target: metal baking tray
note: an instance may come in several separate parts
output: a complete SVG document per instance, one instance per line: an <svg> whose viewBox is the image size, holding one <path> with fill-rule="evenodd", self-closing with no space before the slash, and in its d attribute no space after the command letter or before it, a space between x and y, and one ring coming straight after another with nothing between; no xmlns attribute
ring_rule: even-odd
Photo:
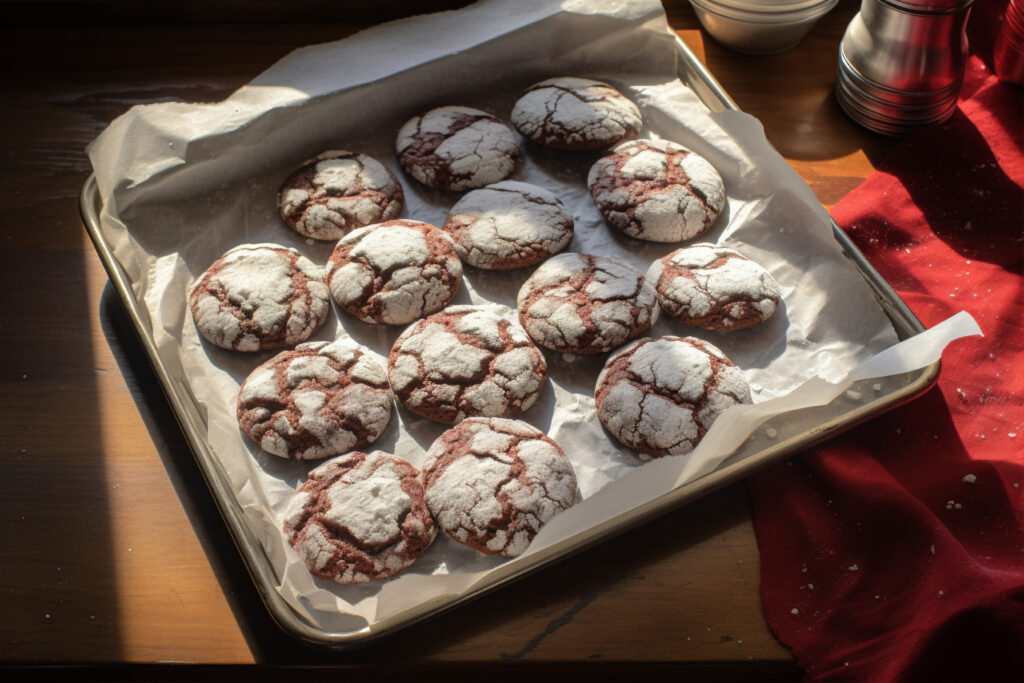
<svg viewBox="0 0 1024 683"><path fill-rule="evenodd" d="M86 181L80 196L80 212L86 228L131 321L155 373L240 554L272 617L285 632L309 643L337 649L359 645L459 605L741 479L774 462L914 398L935 384L939 371L939 362L914 372L860 381L827 405L788 413L769 419L716 471L656 498L568 540L533 554L527 561L498 567L473 591L455 598L446 598L422 604L353 632L326 632L305 621L277 592L278 579L251 528L206 437L206 422L185 382L169 373L159 357L140 302L134 295L128 274L117 261L100 228L101 201L94 176ZM923 325L833 220L833 236L870 287L901 340L925 331ZM737 106L684 42L676 37L679 76L712 111L738 110Z"/></svg>

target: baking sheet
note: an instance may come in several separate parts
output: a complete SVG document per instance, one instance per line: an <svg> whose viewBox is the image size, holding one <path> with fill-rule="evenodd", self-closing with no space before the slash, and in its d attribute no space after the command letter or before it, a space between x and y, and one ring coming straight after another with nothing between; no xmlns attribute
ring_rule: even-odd
<svg viewBox="0 0 1024 683"><path fill-rule="evenodd" d="M90 149L103 206L101 233L141 306L141 323L161 364L190 391L206 442L279 584L280 595L315 628L327 633L357 633L450 603L530 566L623 515L717 468L769 414L830 402L848 388L835 380L897 341L892 327L862 278L832 238L828 218L804 183L765 141L757 120L734 111L714 112L677 79L676 42L657 3L564 3L491 1L455 12L403 20L335 43L298 50L220 104L167 103L136 108L113 123ZM305 241L284 227L274 209L275 189L295 165L324 149L346 147L378 157L401 177L408 201L402 215L439 225L458 195L426 190L400 173L393 155L394 133L408 117L433 106L456 103L487 109L505 118L520 90L536 80L563 74L595 76L615 84L642 107L646 136L670 138L700 152L723 173L729 207L707 240L731 245L769 268L781 284L785 305L765 327L729 335L695 331L663 318L649 334L694 334L719 345L748 375L758 404L729 412L693 455L646 463L608 438L593 414L592 386L604 357L570 360L549 353L550 381L541 401L521 417L550 433L572 455L584 501L549 524L526 555L511 561L485 557L441 537L415 565L391 580L365 586L338 586L313 579L285 544L280 529L280 510L314 464L283 461L259 450L240 433L233 415L238 386L251 369L274 353L242 354L216 349L199 341L184 302L189 282L222 253L240 243L270 241L293 246L322 265L333 245ZM553 190L576 215L576 233L570 251L613 254L640 268L679 245L650 245L624 237L605 225L584 188L586 171L597 156L557 153L524 145L525 158L513 177ZM445 428L400 411L375 445L419 464L427 446ZM513 306L518 286L533 270L496 274L469 269L456 303L487 302ZM313 339L349 336L383 360L401 329L367 325L338 312ZM930 364L946 341L972 329L959 318L931 335L934 353L921 353L926 340L915 337L899 358L869 376L893 374Z"/></svg>

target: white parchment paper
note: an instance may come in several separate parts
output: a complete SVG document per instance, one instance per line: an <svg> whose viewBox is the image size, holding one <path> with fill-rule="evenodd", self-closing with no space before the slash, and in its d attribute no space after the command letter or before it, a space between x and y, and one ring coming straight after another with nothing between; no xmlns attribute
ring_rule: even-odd
<svg viewBox="0 0 1024 683"><path fill-rule="evenodd" d="M784 303L767 325L726 335L683 327L664 315L648 335L697 335L720 347L747 374L757 404L728 411L692 455L645 462L606 435L595 415L593 385L606 356L570 360L548 352L549 380L540 401L521 417L550 434L569 454L578 473L581 502L546 526L524 558L713 470L768 416L829 401L848 387L854 367L863 378L896 374L930 364L949 340L978 330L964 317L899 345L888 319L832 237L827 215L803 181L768 144L757 120L738 112L712 113L678 77L674 39L658 2L488 0L462 10L412 18L377 27L340 41L297 50L221 103L164 103L135 107L110 125L89 149L103 203L102 230L144 306L160 358L171 373L185 378L207 422L208 440L281 582L279 591L312 625L329 632L356 632L418 606L459 596L514 560L485 557L441 536L418 562L392 579L365 586L340 586L314 579L295 557L280 531L282 509L314 463L287 461L261 451L240 432L234 415L238 388L248 373L274 353L245 354L218 349L200 340L187 309L186 293L191 280L228 249L242 243L271 242L294 247L319 264L325 263L333 244L307 241L286 228L275 208L277 187L296 165L324 150L341 148L367 153L387 164L403 182L407 200L402 215L440 225L459 195L426 189L402 173L393 154L395 133L408 118L436 106L455 104L479 107L506 119L521 90L537 80L562 75L591 76L614 84L642 108L646 137L667 138L699 152L719 170L725 182L729 205L711 233L700 239L729 245L768 268L780 283ZM570 251L613 255L645 271L651 261L678 247L634 241L605 224L585 188L586 171L600 155L556 152L520 140L525 156L512 178L546 187L573 212L576 223ZM392 452L418 465L430 444L445 428L398 409L388 429L372 447ZM456 302L514 306L518 289L533 270L489 272L468 268ZM401 329L365 324L337 310L313 339L349 338L384 361Z"/></svg>

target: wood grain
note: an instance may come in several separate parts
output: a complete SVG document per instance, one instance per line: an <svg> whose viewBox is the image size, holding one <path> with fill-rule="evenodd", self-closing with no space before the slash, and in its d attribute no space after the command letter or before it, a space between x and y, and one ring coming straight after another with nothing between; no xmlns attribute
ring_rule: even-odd
<svg viewBox="0 0 1024 683"><path fill-rule="evenodd" d="M700 677L799 677L789 651L774 639L760 612L758 558L744 485L732 486L484 598L353 653L334 653L293 641L273 624L239 558L77 215L77 196L90 170L84 149L109 121L134 104L177 98L210 102L224 97L297 46L336 39L375 21L368 13L353 22L266 10L250 24L207 24L195 2L187 21L169 24L156 16L137 16L135 25L94 15L88 24L64 24L21 6L20 22L0 29L6 76L0 86L0 206L4 206L0 275L6 296L0 306L3 345L0 502L5 553L0 565L4 604L0 633L4 663L65 665L130 663L259 664L263 673L298 664L365 674L408 671L509 677L566 671L591 677L689 672ZM761 119L769 139L829 207L861 181L896 143L859 129L840 112L832 96L838 40L858 4L844 0L798 48L778 56L751 57L724 50L703 33L687 3L667 2L670 21L744 110ZM413 3L386 3L384 19L417 11Z"/></svg>

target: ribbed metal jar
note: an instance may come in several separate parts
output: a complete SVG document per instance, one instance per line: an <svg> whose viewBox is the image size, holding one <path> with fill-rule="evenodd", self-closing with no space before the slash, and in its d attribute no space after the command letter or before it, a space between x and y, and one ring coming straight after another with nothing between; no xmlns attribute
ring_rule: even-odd
<svg viewBox="0 0 1024 683"><path fill-rule="evenodd" d="M1002 81L1024 85L1024 0L1010 0L1005 12L1004 19L995 43L993 55L994 69L997 76Z"/></svg>
<svg viewBox="0 0 1024 683"><path fill-rule="evenodd" d="M891 136L902 136L920 127L945 121L953 114L963 77L968 45L965 28L973 0L862 0L861 9L848 26L840 45L836 92L839 103L848 115L866 128Z"/></svg>

